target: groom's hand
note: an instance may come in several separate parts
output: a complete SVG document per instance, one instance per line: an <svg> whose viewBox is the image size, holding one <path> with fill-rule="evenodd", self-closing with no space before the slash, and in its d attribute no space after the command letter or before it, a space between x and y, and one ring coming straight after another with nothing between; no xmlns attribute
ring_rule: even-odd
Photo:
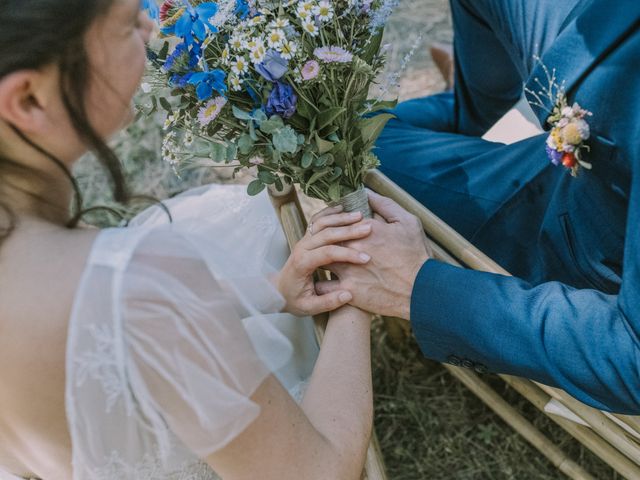
<svg viewBox="0 0 640 480"><path fill-rule="evenodd" d="M364 265L337 264L328 267L340 280L316 283L316 291L320 294L347 290L353 294L352 304L364 310L383 315L409 319L411 297L414 281L421 267L431 256L431 248L419 220L390 199L381 196L369 191L369 199L376 219L364 221L373 227L371 235L365 238L345 243L347 247L369 254L373 259Z"/></svg>
<svg viewBox="0 0 640 480"><path fill-rule="evenodd" d="M370 261L370 256L352 247L344 246L345 242L362 239L371 233L371 226L361 221L362 213L341 213L343 207L332 207L319 212L311 219L310 227L305 236L297 243L285 265L275 280L277 286L286 301L285 311L298 316L311 315L334 310L349 303L353 298L352 294L344 289L336 288L325 294L317 294L314 283L314 273L320 268L330 264L341 263L357 265L363 265Z"/></svg>

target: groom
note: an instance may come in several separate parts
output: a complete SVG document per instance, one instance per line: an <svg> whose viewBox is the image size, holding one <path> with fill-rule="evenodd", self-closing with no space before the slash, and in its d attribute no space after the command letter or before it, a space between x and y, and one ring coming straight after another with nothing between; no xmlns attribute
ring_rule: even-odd
<svg viewBox="0 0 640 480"><path fill-rule="evenodd" d="M352 290L356 305L378 313L410 319L424 356L477 370L518 375L563 388L578 399L597 408L640 415L640 0L546 0L514 2L510 0L452 0L455 40L455 91L400 104L378 143L381 170L513 274L513 278L461 269L433 260L416 219L389 200L372 194L371 204L383 220L373 221L373 235L353 246L374 257L367 267L338 266L336 270L342 286ZM483 140L479 137L519 100L525 85L527 97L545 130L555 100L538 93L550 86L546 71L565 87L569 107L576 102L589 112L583 160L592 164L592 170L582 167L575 178L566 167L550 163L547 150L549 132L508 146ZM329 291L337 286L331 283L319 285L319 291Z"/></svg>

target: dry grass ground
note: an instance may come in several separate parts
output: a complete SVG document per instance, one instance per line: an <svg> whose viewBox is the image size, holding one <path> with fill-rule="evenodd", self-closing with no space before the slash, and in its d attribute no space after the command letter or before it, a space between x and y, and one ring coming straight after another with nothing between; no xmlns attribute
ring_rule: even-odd
<svg viewBox="0 0 640 480"><path fill-rule="evenodd" d="M412 338L400 344L391 344L382 325L377 325L372 338L373 352L376 414L375 427L380 440L391 480L437 480L494 479L543 480L563 478L548 461L506 425L439 365L424 359ZM414 54L399 80L399 85L391 85L386 96L398 95L404 99L440 91L445 85L429 57L428 46L434 41L452 41L451 24L446 0L403 0L395 13L386 34L386 41L389 45L389 72L396 72L402 64L404 56L415 46ZM143 119L120 139L118 148L135 189L164 198L191 186L207 182L229 182L228 170L192 172L180 179L159 158L162 131L158 119ZM600 479L618 479L611 470L495 377L488 376L488 380L528 418L570 453L572 457ZM86 161L77 170L89 203L104 202L108 189L104 177L91 161ZM112 219L103 216L95 219L100 223L114 223Z"/></svg>

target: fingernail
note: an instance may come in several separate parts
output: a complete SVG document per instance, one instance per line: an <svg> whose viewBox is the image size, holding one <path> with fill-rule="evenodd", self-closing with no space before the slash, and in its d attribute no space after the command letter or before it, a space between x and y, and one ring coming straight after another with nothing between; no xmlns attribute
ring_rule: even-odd
<svg viewBox="0 0 640 480"><path fill-rule="evenodd" d="M347 302L351 300L352 298L352 296L350 292L343 292L339 294L339 300L342 302Z"/></svg>
<svg viewBox="0 0 640 480"><path fill-rule="evenodd" d="M351 214L350 212L349 218L355 219L359 219L361 216L362 215L361 212L352 212Z"/></svg>
<svg viewBox="0 0 640 480"><path fill-rule="evenodd" d="M367 233L371 230L371 226L368 224L364 225L362 225L358 227L357 226L356 232L359 233Z"/></svg>
<svg viewBox="0 0 640 480"><path fill-rule="evenodd" d="M359 256L359 257L363 262L367 262L371 260L371 258L368 254L364 253L360 253Z"/></svg>

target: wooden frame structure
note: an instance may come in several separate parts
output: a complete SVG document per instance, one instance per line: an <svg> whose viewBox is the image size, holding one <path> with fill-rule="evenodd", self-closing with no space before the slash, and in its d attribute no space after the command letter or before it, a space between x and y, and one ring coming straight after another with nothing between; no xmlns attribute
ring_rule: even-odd
<svg viewBox="0 0 640 480"><path fill-rule="evenodd" d="M550 418L625 478L640 479L640 418L607 413L590 407L573 398L563 391L521 378L501 374L503 380L545 414L545 406L552 400L558 402L583 422L577 423L562 416L547 414ZM454 265L481 271L506 275L510 274L476 248L459 234L379 171L371 171L365 181L368 187L382 195L389 197L420 219L426 233L433 243L434 258ZM477 375L469 370L444 364L447 370L467 387L508 424L535 447L569 478L576 480L594 480L592 476L568 456ZM294 189L283 195L272 194L272 200L285 232L288 241L291 247L305 234L306 222L300 202ZM387 480L384 462L374 433L368 453L366 466L363 478L369 480ZM317 339L321 342L327 317L320 316L315 319Z"/></svg>

